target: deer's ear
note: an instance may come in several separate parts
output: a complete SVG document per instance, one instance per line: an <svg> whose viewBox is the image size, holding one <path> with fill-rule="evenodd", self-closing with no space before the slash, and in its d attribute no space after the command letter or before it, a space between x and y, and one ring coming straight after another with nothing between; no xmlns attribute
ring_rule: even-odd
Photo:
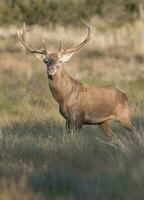
<svg viewBox="0 0 144 200"><path fill-rule="evenodd" d="M73 53L66 53L64 54L63 54L61 59L59 60L63 63L69 61L70 58L72 57Z"/></svg>
<svg viewBox="0 0 144 200"><path fill-rule="evenodd" d="M35 53L35 57L40 60L43 61L43 60L45 56L45 55Z"/></svg>

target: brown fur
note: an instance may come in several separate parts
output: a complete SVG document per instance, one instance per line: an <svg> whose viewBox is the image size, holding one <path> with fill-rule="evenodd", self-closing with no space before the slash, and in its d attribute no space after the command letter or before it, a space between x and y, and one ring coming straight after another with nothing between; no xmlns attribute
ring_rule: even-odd
<svg viewBox="0 0 144 200"><path fill-rule="evenodd" d="M130 120L127 101L127 96L121 91L116 88L108 87L89 86L81 83L73 78L67 74L63 67L62 63L67 62L71 58L74 53L88 43L91 37L91 28L88 24L84 22L87 27L87 35L85 39L76 47L64 49L60 46L58 53L48 53L44 42L43 43L43 47L40 51L30 46L30 45L26 43L25 36L29 29L26 29L24 23L23 32L21 36L18 30L18 37L20 41L27 50L32 53L46 64L47 68L50 89L55 99L58 103L60 112L66 120L67 128L70 129L80 129L84 123L89 125L98 124L106 135L107 136L112 137L112 131L109 125L109 121L112 119L116 119L125 127L129 130L134 129Z"/></svg>
<svg viewBox="0 0 144 200"><path fill-rule="evenodd" d="M109 121L112 119L116 119L125 127L131 131L133 127L130 119L129 114L126 94L119 90L119 89L106 86L102 87L98 86L92 86L86 85L74 79L61 67L57 71L57 73L53 76L48 76L50 89L55 99L59 105L59 110L62 115L66 120L68 128L76 129L80 129L83 124L87 124L91 125L98 124L102 129L106 136L112 137L112 131L109 125Z"/></svg>

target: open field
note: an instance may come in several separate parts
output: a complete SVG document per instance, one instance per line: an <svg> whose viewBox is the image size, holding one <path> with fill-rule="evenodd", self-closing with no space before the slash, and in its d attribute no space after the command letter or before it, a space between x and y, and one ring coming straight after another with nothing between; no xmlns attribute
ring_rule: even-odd
<svg viewBox="0 0 144 200"><path fill-rule="evenodd" d="M66 70L74 77L82 82L94 85L111 85L119 88L126 92L128 96L132 120L136 130L136 137L134 137L117 123L112 124L114 131L127 147L128 152L122 152L118 146L107 143L100 129L96 126L85 126L80 133L75 133L67 135L64 128L64 121L58 111L58 105L54 100L49 90L46 70L45 66L23 50L18 41L15 32L15 26L0 32L0 200L9 200L13 199L18 200L32 199L39 200L51 199L58 200L95 200L93 199L108 200L128 200L143 199L144 193L143 189L144 183L144 134L144 41L144 25L142 21L136 21L135 24L128 24L114 29L101 22L94 22L93 36L91 42L75 56L65 66ZM47 45L50 50L57 49L60 39L67 46L73 42L78 43L85 35L85 29L75 29L70 27L66 30L62 27L56 27L55 31L40 27L37 27L29 40L39 46L42 35L47 41Z"/></svg>

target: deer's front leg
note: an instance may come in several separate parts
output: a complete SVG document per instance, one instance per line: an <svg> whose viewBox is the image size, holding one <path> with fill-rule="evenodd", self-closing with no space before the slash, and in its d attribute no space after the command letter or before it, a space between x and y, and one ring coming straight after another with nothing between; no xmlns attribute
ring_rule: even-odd
<svg viewBox="0 0 144 200"><path fill-rule="evenodd" d="M70 123L67 119L65 126L67 134L70 134L72 132L79 131L82 127L82 123L78 122L71 121Z"/></svg>
<svg viewBox="0 0 144 200"><path fill-rule="evenodd" d="M65 125L66 133L69 134L71 132L70 125L69 121L67 119Z"/></svg>
<svg viewBox="0 0 144 200"><path fill-rule="evenodd" d="M69 124L69 130L72 131L79 131L82 127L82 122L81 121L77 119L78 120L68 122Z"/></svg>
<svg viewBox="0 0 144 200"><path fill-rule="evenodd" d="M69 112L67 123L66 121L67 125L67 128L71 131L78 131L82 128L83 120L83 116L81 112L74 107L70 108L69 107L68 114Z"/></svg>

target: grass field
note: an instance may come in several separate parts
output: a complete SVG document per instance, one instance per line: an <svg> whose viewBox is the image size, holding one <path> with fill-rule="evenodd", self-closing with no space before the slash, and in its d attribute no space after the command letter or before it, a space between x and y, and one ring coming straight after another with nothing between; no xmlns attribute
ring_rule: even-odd
<svg viewBox="0 0 144 200"><path fill-rule="evenodd" d="M100 129L96 126L85 126L80 133L74 133L67 135L64 128L64 121L58 111L58 106L50 93L45 66L23 50L18 41L15 32L15 27L4 31L0 30L0 200L31 200L29 199L40 200L50 199L59 200L96 200L112 200L128 200L143 199L144 193L143 189L144 183L144 110L144 73L143 40L144 30L143 23L139 20L137 23L113 30L103 25L105 28L94 29L92 41L66 64L65 68L72 76L81 81L93 85L111 85L119 88L126 92L128 96L132 120L136 130L136 136L134 137L126 130L117 123L112 124L114 131L127 147L127 152L123 152L118 146L107 143ZM39 45L40 35L47 39L47 45L50 50L58 48L58 43L61 38L65 46L72 42L77 43L85 36L85 30L76 30L70 27L66 32L63 27L59 27L54 31L45 29L38 27L38 32L32 34L33 42Z"/></svg>

